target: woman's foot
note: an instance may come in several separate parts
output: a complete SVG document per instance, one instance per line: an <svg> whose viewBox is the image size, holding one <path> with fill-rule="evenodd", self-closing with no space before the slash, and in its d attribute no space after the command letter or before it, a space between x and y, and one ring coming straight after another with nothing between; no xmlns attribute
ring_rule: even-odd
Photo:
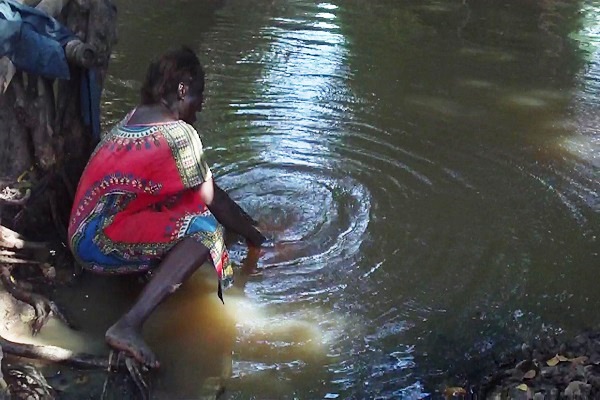
<svg viewBox="0 0 600 400"><path fill-rule="evenodd" d="M105 336L106 342L112 347L118 350L127 352L136 359L136 360L150 368L159 368L159 363L156 357L144 341L139 330L127 324L124 321L120 320L108 329Z"/></svg>
<svg viewBox="0 0 600 400"><path fill-rule="evenodd" d="M249 275L256 275L259 273L258 266L258 261L260 257L263 252L260 247L255 247L249 244L247 255L242 264L242 270L244 274Z"/></svg>

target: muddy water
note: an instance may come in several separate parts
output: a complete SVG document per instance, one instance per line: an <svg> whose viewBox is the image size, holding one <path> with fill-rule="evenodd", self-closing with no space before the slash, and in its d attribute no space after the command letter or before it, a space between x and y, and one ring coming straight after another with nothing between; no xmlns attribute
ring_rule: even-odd
<svg viewBox="0 0 600 400"><path fill-rule="evenodd" d="M207 71L206 105L198 123L216 179L262 224L269 239L254 274L239 273L237 286L225 295L225 307L218 303L208 267L155 313L145 334L164 362L154 391L157 398L198 398L219 376L226 375L226 399L404 398L435 396L447 384L452 386L491 362L493 355L544 332L573 333L599 322L600 291L597 286L600 210L599 157L600 95L600 10L591 2L547 2L542 9L530 1L357 1L310 2L305 0L143 1L119 0L120 42L115 51L105 92L104 125L110 126L136 104L137 94L148 61L168 47L185 42L198 51ZM85 277L71 298L73 312L82 322L88 345L101 348L102 333L134 298L131 283ZM247 251L240 241L231 247L232 258L241 265Z"/></svg>

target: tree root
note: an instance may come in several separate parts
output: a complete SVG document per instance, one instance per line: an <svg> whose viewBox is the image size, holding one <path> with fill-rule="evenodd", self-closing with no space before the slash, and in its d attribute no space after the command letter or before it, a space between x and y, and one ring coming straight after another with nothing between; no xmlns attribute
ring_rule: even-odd
<svg viewBox="0 0 600 400"><path fill-rule="evenodd" d="M5 368L5 374L7 382L7 389L9 393L9 398L16 399L41 400L53 400L57 398L55 390L49 385L45 378L38 369L31 365L13 365Z"/></svg>
<svg viewBox="0 0 600 400"><path fill-rule="evenodd" d="M70 327L74 328L54 302L39 294L33 293L18 284L12 275L12 271L16 266L25 264L32 265L37 265L40 269L44 277L52 279L55 274L54 268L46 262L50 255L50 247L48 243L26 241L20 234L0 225L0 280L6 289L13 297L30 305L34 308L35 316L31 326L32 330L32 334L36 335L47 321L52 313Z"/></svg>
<svg viewBox="0 0 600 400"><path fill-rule="evenodd" d="M48 253L50 249L48 243L42 242L34 242L25 240L20 234L10 229L0 225L0 248L9 249L28 250L44 252Z"/></svg>
<svg viewBox="0 0 600 400"><path fill-rule="evenodd" d="M111 350L108 362L108 373L105 380L100 400L106 400L109 392L109 387L119 386L119 381L123 381L124 376L111 373L120 369L126 369L129 374L129 377L137 390L140 399L145 400L150 399L150 387L147 381L148 376L147 375L148 369L126 353L121 351Z"/></svg>
<svg viewBox="0 0 600 400"><path fill-rule="evenodd" d="M48 346L25 344L13 342L6 339L0 336L0 346L6 354L26 358L43 360L81 369L106 369L110 366L106 358L83 353L75 353L65 348L54 346Z"/></svg>
<svg viewBox="0 0 600 400"><path fill-rule="evenodd" d="M150 390L148 385L140 371L140 364L134 359L130 357L125 357L125 363L126 367L141 396L142 400L146 400L149 398Z"/></svg>
<svg viewBox="0 0 600 400"><path fill-rule="evenodd" d="M13 356L46 361L84 370L106 370L107 374L101 398L106 398L109 383L115 379L127 379L127 376L123 376L120 372L127 372L130 378L138 392L141 399L145 400L150 397L150 387L148 383L149 377L145 374L148 370L138 362L123 352L119 352L111 351L108 358L93 355L85 353L75 353L67 349L58 346L38 345L34 345L12 342L0 336L0 362L3 349L5 353ZM0 383L2 382L2 376L0 372ZM115 376L115 372L119 373Z"/></svg>
<svg viewBox="0 0 600 400"><path fill-rule="evenodd" d="M0 265L0 279L6 289L14 298L30 305L34 308L35 316L31 324L32 335L36 335L44 325L52 314L53 314L71 328L73 328L73 326L54 302L41 295L28 291L19 286L11 274L11 268L7 265Z"/></svg>

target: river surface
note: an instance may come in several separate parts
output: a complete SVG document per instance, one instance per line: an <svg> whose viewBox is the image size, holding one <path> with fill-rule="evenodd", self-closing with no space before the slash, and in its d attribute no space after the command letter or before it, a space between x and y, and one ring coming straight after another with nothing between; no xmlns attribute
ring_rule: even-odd
<svg viewBox="0 0 600 400"><path fill-rule="evenodd" d="M220 377L225 377L226 399L386 399L439 397L445 386L461 384L492 363L496 354L547 333L575 334L600 322L599 258L600 210L600 9L595 2L546 2L543 9L532 1L388 0L358 1L257 0L201 1L119 0L119 38L107 78L103 107L104 127L109 127L136 105L139 88L149 61L167 49L185 43L198 52L207 74L205 107L197 123L215 179L259 221L269 240L253 274L239 272L236 286L226 293L224 307L216 298L214 277L207 266L158 310L146 327L145 335L163 362L155 382L154 398L199 398ZM104 330L134 301L129 283L86 276L70 304L88 335L101 343ZM240 240L231 246L232 259L242 265L247 250Z"/></svg>

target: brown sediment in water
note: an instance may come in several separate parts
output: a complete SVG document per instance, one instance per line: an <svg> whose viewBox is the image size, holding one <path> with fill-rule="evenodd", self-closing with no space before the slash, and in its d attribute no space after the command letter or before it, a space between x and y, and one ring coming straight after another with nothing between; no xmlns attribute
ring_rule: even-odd
<svg viewBox="0 0 600 400"><path fill-rule="evenodd" d="M487 372L481 381L472 384L464 394L455 391L455 396L450 398L479 399L587 399L600 398L600 328L582 333L573 338L546 336L530 344L524 344L514 351L505 353L492 370ZM8 293L0 290L0 336L11 338L27 336L28 323L34 316L33 308L12 298ZM30 364L32 360L9 358L2 360L5 368L9 362L12 368L26 364ZM68 388L61 388L65 394L70 390L77 391L77 382L69 383L64 378L62 383ZM85 376L86 372L82 371L71 378L75 381L87 382L91 379ZM226 382L220 381L219 390L226 386ZM98 374L92 370L89 375ZM44 366L37 362L37 366ZM40 371L47 371L42 367Z"/></svg>

